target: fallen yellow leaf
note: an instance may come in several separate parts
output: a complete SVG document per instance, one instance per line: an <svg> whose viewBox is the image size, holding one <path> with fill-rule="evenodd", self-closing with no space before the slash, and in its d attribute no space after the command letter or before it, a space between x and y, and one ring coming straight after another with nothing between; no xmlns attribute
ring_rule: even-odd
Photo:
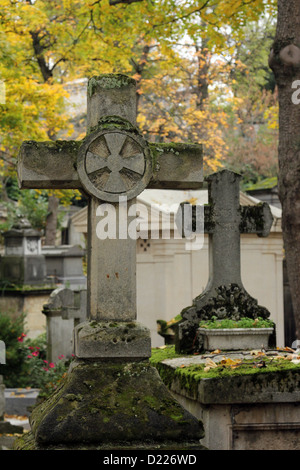
<svg viewBox="0 0 300 470"><path fill-rule="evenodd" d="M294 353L295 351L289 347L284 347L284 350L290 352Z"/></svg>
<svg viewBox="0 0 300 470"><path fill-rule="evenodd" d="M234 360L230 358L223 357L221 364L224 366L228 366L233 368L239 366L242 362L242 360L240 359Z"/></svg>
<svg viewBox="0 0 300 470"><path fill-rule="evenodd" d="M206 365L204 369L205 372L209 371L211 368L215 368L219 366L213 361L209 358L207 358L205 363Z"/></svg>

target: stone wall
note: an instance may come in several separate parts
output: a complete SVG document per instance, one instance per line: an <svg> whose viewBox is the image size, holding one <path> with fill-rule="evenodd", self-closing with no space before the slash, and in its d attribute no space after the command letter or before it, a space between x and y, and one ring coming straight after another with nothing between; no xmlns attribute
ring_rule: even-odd
<svg viewBox="0 0 300 470"><path fill-rule="evenodd" d="M163 338L157 334L157 319L169 321L181 312L181 310L191 304L193 299L203 291L208 279L208 241L206 236L202 250L192 251L185 250L185 240L137 240L137 298L138 320L151 330L153 348L163 344ZM284 346L284 314L282 264L283 259L282 242L282 237L280 233L271 233L268 238L259 238L255 235L241 235L241 266L243 283L247 291L271 312L271 319L276 323L277 331L277 346Z"/></svg>
<svg viewBox="0 0 300 470"><path fill-rule="evenodd" d="M13 320L22 314L26 314L24 328L27 332L27 337L34 338L46 332L46 319L42 312L43 305L48 301L51 290L39 290L35 289L30 292L21 292L15 291L10 293L6 293L0 297L0 312L9 314Z"/></svg>

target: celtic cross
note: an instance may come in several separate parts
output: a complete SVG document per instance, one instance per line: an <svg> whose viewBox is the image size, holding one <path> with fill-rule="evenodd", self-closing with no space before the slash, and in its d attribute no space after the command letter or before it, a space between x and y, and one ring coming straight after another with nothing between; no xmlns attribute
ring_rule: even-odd
<svg viewBox="0 0 300 470"><path fill-rule="evenodd" d="M145 140L136 125L136 84L134 80L126 76L118 74L95 77L89 80L87 98L87 135L82 141L24 142L21 147L18 165L19 184L21 188L36 188L53 189L70 188L82 190L88 196L88 259L87 314L88 321L80 324L75 329L75 354L77 358L128 357L150 357L150 336L147 329L136 323L136 240L129 237L120 237L116 239L99 239L96 230L99 213L99 206L103 203L114 204L118 224L121 208L120 197L127 199L128 209L134 204L138 195L146 188L175 189L196 189L202 186L202 145L192 144L151 144ZM111 338L111 328L106 328L113 322L116 327Z"/></svg>

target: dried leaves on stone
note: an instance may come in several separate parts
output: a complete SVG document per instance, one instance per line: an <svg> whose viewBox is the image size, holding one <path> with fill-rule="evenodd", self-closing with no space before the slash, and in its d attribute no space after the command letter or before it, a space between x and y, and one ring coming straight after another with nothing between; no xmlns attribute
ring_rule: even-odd
<svg viewBox="0 0 300 470"><path fill-rule="evenodd" d="M225 368L235 369L241 366L246 365L255 368L264 368L268 366L268 364L274 364L274 361L283 360L292 362L294 364L300 364L300 352L297 351L290 348L284 348L276 352L267 354L264 350L253 350L249 353L253 356L253 362L243 359L233 359L229 357L223 356L220 362L215 362L210 357L206 358L204 372L208 372L212 369L220 368L219 369Z"/></svg>

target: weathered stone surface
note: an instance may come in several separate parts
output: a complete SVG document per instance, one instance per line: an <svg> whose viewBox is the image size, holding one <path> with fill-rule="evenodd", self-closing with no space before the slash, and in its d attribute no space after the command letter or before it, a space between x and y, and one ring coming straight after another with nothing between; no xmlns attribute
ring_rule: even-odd
<svg viewBox="0 0 300 470"><path fill-rule="evenodd" d="M172 440L165 440L160 442L155 440L148 440L142 441L141 440L128 442L114 442L113 447L113 451L142 451L145 457L144 452L151 451L163 451L167 450L180 451L190 451L209 450L199 442L183 440L179 443ZM76 444L67 444L63 445L57 444L44 446L36 443L33 433L31 432L25 434L14 443L14 450L81 450L98 451L107 452L112 450L110 443L98 444L100 443L81 443L80 445Z"/></svg>
<svg viewBox="0 0 300 470"><path fill-rule="evenodd" d="M202 187L203 177L203 149L201 144L184 144L180 143L176 144L151 143L149 144L153 165L153 175L148 185L148 188L157 189L165 188L170 189L198 189Z"/></svg>
<svg viewBox="0 0 300 470"><path fill-rule="evenodd" d="M136 240L132 239L126 234L123 238L109 239L111 238L100 239L97 234L97 225L99 221L99 211L100 202L94 198L90 198L88 213L88 235L89 239L88 250L88 318L98 321L135 321L137 316L136 305ZM131 206L135 204L135 198L124 205L116 204L115 208L116 218L116 233L119 234L120 220ZM127 224L125 223L122 228L127 231Z"/></svg>
<svg viewBox="0 0 300 470"><path fill-rule="evenodd" d="M27 141L22 144L19 156L18 174L19 186L23 189L41 188L46 190L50 187L60 188L81 189L82 185L77 170L77 157L80 147L85 144L85 139L70 145L70 141L44 142L37 142ZM199 189L203 186L202 148L200 144L155 144L149 144L153 174L147 188L158 189ZM127 122L123 120L121 125L120 117L116 122L115 129L130 130L136 134L136 130ZM99 130L111 129L113 121L108 123L104 120L99 120Z"/></svg>
<svg viewBox="0 0 300 470"><path fill-rule="evenodd" d="M268 348L270 337L273 333L273 328L247 328L217 329L211 329L199 328L197 331L198 335L202 337L202 348L206 351L213 351L219 349L223 351L230 350L243 350L241 349L250 350Z"/></svg>
<svg viewBox="0 0 300 470"><path fill-rule="evenodd" d="M172 440L179 443L189 441L196 443L203 434L203 429L200 423L182 409L167 392L154 369L145 362L132 362L150 356L150 335L147 329L136 325L136 239L128 235L129 223L125 223L125 234L120 232L120 216L125 207L120 203L119 196L126 196L126 211L135 204L135 197L146 188L154 175L153 158L148 145L136 128L136 88L134 80L123 75L106 74L89 80L88 86L87 135L82 142L73 146L43 144L41 156L36 143L26 143L21 150L18 173L21 187L82 188L88 196L88 251L87 322L75 328L75 353L78 358L82 357L89 361L74 364L60 389L32 413L31 426L36 445L51 446L81 446L106 443L110 446L138 442L144 447L146 441L163 442ZM159 175L163 175L162 188L172 187L181 181L177 169L168 184L167 171L185 162L183 170L185 182L202 180L202 159L195 160L195 154L199 149L192 145L192 169L198 168L197 176L192 176L188 166L188 146L180 153L167 152L161 174L156 167L156 187L159 187ZM103 210L103 202L113 203L116 210L116 236L102 239L98 232L98 222ZM64 149L66 154L63 165L58 156L64 156ZM65 184L55 174L59 173L65 180ZM103 358L110 358L112 362L102 362ZM30 438L28 448L33 448Z"/></svg>
<svg viewBox="0 0 300 470"><path fill-rule="evenodd" d="M84 322L87 317L87 293L86 289L78 290L73 291L74 295L73 299L73 303L65 304L62 305L61 314L64 320L70 319L74 319L77 323Z"/></svg>
<svg viewBox="0 0 300 470"><path fill-rule="evenodd" d="M268 236L273 219L268 205L264 204L247 208L240 207L239 198L239 183L241 176L229 170L223 170L208 177L209 204L204 210L204 230L209 233L209 279L205 290L193 300L192 306L184 309L181 313L182 319L178 325L175 338L176 351L188 353L198 351L202 348L201 339L197 334L199 321L209 319L213 316L220 319L229 318L236 320L245 317L255 318L259 317L268 318L271 313L264 307L260 306L256 300L244 288L241 277L240 238L240 233L255 233L259 236ZM194 220L192 225L196 225Z"/></svg>
<svg viewBox="0 0 300 470"><path fill-rule="evenodd" d="M107 130L97 129L86 138L84 143L81 147L78 158L78 172L84 189L91 195L103 201L118 202L120 196L126 196L129 200L142 192L147 186L152 174L152 165L151 156L147 144L141 136L133 132L125 130Z"/></svg>
<svg viewBox="0 0 300 470"><path fill-rule="evenodd" d="M85 363L79 362L75 363L62 385L47 401L43 402L34 409L30 418L31 429L38 445L73 445L77 443L124 445L131 443L137 444L149 441L158 442L171 441L177 443L191 441L196 445L203 436L203 430L198 420L185 411L172 397L160 379L156 369L150 366L148 362L127 362L117 363L108 361L104 364L95 362Z"/></svg>
<svg viewBox="0 0 300 470"><path fill-rule="evenodd" d="M81 185L76 168L77 156L81 142L73 141L39 142L27 141L22 144L19 155L18 164L18 178L20 188L28 189L33 188L40 189L47 189L51 186L57 189L65 188L79 189Z"/></svg>
<svg viewBox="0 0 300 470"><path fill-rule="evenodd" d="M5 392L5 386L3 382L3 378L0 374L0 450L9 449L12 445L13 441L15 438L14 434L19 435L23 433L23 427L21 426L12 425L10 422L4 420L4 413L7 413L6 407Z"/></svg>
<svg viewBox="0 0 300 470"><path fill-rule="evenodd" d="M296 371L281 370L283 371L265 373L254 375L246 375L218 378L220 379L204 379L199 383L198 394L199 401L204 404L217 404L249 403L292 402L299 402L300 396L299 383L300 373Z"/></svg>
<svg viewBox="0 0 300 470"><path fill-rule="evenodd" d="M0 259L0 276L2 280L21 285L40 285L46 283L46 267L45 258L41 252L41 233L31 227L28 221L23 219L9 230L4 233L5 254Z"/></svg>
<svg viewBox="0 0 300 470"><path fill-rule="evenodd" d="M121 74L106 74L90 78L88 83L87 96L87 106L90 111L87 116L87 127L89 132L98 125L99 120L104 116L120 116L135 125L136 121L136 83L134 79Z"/></svg>
<svg viewBox="0 0 300 470"><path fill-rule="evenodd" d="M39 389L35 389L17 388L5 388L5 410L7 415L14 416L29 416L31 407L35 405L37 399L39 394Z"/></svg>
<svg viewBox="0 0 300 470"><path fill-rule="evenodd" d="M150 333L148 329L142 325L135 322L97 322L93 321L79 324L74 330L75 344L75 355L79 358L106 358L110 359L115 358L148 358L151 354L151 342Z"/></svg>
<svg viewBox="0 0 300 470"><path fill-rule="evenodd" d="M219 377L205 377L205 372L201 377L196 373L200 364L206 364L206 360L212 360L218 364L225 358L223 353L209 354L163 359L163 354L159 363L155 363L164 381L178 402L204 423L205 436L201 442L211 450L299 450L300 416L299 396L300 390L299 371L296 366L291 370L287 364L287 369L276 369L276 365L269 363L275 370L268 371L268 362L265 368L256 367L251 374L233 372L223 375L221 371ZM226 352L226 359L234 361L245 360L250 362L250 367L254 359L253 352L244 350L237 352ZM271 350L266 352L266 357L258 356L256 360L258 364L269 356L282 355L288 357L291 353L286 351ZM188 376L186 372L188 366L193 366Z"/></svg>
<svg viewBox="0 0 300 470"><path fill-rule="evenodd" d="M182 364L186 367L206 364L207 358L212 359L217 365L225 358L233 361L246 360L250 362L254 359L250 351L243 350L241 351L228 351L225 356L223 353L212 355L210 354L162 360L158 365L162 378L168 383L168 388L173 392L197 401L203 405L226 404L265 403L282 403L289 402L294 403L299 402L300 386L300 372L296 369L284 369L272 370L256 368L254 373L245 373L225 375L217 377L200 377L193 373L188 377L180 378L176 371ZM276 351L270 351L270 354L276 354Z"/></svg>
<svg viewBox="0 0 300 470"><path fill-rule="evenodd" d="M64 309L72 308L74 305L74 298L76 294L73 290L63 287L59 287L52 292L50 296L47 304L44 304L42 312L47 318L47 359L51 362L56 362L59 356L63 355L67 359L71 359L74 349L73 338L74 318L63 318Z"/></svg>
<svg viewBox="0 0 300 470"><path fill-rule="evenodd" d="M50 246L44 245L42 248L42 253L45 257L46 263L47 278L52 280L56 283L62 284L72 289L82 288L86 287L86 277L83 271L83 259L85 252L79 245L74 245L72 246L68 245Z"/></svg>

